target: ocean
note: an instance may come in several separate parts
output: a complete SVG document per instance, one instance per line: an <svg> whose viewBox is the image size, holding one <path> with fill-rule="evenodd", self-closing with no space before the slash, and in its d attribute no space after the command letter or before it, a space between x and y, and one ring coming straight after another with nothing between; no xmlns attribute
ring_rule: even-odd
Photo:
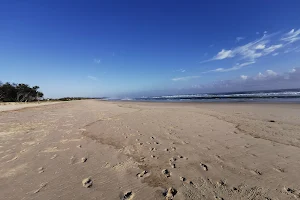
<svg viewBox="0 0 300 200"><path fill-rule="evenodd" d="M300 89L286 89L282 90L275 90L253 91L234 92L222 93L210 93L194 94L172 95L159 96L147 97L131 98L117 99L124 101L141 101L154 102L152 101L159 102L275 102L300 103Z"/></svg>

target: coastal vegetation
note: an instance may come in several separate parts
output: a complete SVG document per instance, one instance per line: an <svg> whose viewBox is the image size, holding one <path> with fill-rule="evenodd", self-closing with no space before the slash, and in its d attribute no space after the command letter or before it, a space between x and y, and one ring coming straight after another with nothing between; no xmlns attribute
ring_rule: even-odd
<svg viewBox="0 0 300 200"><path fill-rule="evenodd" d="M28 102L42 100L44 95L43 93L39 91L39 86L35 86L31 87L27 84L22 83L18 84L14 83L8 83L10 82L4 83L0 82L0 102Z"/></svg>

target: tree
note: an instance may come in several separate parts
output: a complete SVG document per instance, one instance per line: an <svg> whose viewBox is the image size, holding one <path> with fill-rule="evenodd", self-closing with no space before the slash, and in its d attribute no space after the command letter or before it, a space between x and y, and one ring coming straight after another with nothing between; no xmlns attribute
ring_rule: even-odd
<svg viewBox="0 0 300 200"><path fill-rule="evenodd" d="M15 101L22 102L35 101L40 99L43 97L43 93L39 91L38 92L39 86L30 87L28 84L20 84L8 83L8 82L4 84L0 82L0 101Z"/></svg>

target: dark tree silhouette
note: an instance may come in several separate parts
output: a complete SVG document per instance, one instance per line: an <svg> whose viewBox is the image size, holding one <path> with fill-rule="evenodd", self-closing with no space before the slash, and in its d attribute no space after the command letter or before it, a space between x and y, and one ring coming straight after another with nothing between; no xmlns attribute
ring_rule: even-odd
<svg viewBox="0 0 300 200"><path fill-rule="evenodd" d="M7 83L9 82L2 84L4 83L0 82L0 101L9 102L22 102L35 101L39 100L43 97L43 93L39 91L38 92L39 86L35 86L31 87L27 84L23 84Z"/></svg>

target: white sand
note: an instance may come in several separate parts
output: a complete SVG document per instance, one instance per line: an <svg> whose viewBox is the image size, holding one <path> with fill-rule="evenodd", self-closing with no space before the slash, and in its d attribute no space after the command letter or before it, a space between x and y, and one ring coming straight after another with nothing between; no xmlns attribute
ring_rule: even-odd
<svg viewBox="0 0 300 200"><path fill-rule="evenodd" d="M205 199L246 200L285 199L293 200L299 199L300 187L299 171L300 161L300 104L232 104L158 103L106 102L86 100L42 106L10 112L0 112L0 199L10 200L29 199L62 199L66 200L77 199L127 199L137 200L172 199L177 200L190 199L194 200ZM83 186L82 181L89 176L92 181L89 188Z"/></svg>

